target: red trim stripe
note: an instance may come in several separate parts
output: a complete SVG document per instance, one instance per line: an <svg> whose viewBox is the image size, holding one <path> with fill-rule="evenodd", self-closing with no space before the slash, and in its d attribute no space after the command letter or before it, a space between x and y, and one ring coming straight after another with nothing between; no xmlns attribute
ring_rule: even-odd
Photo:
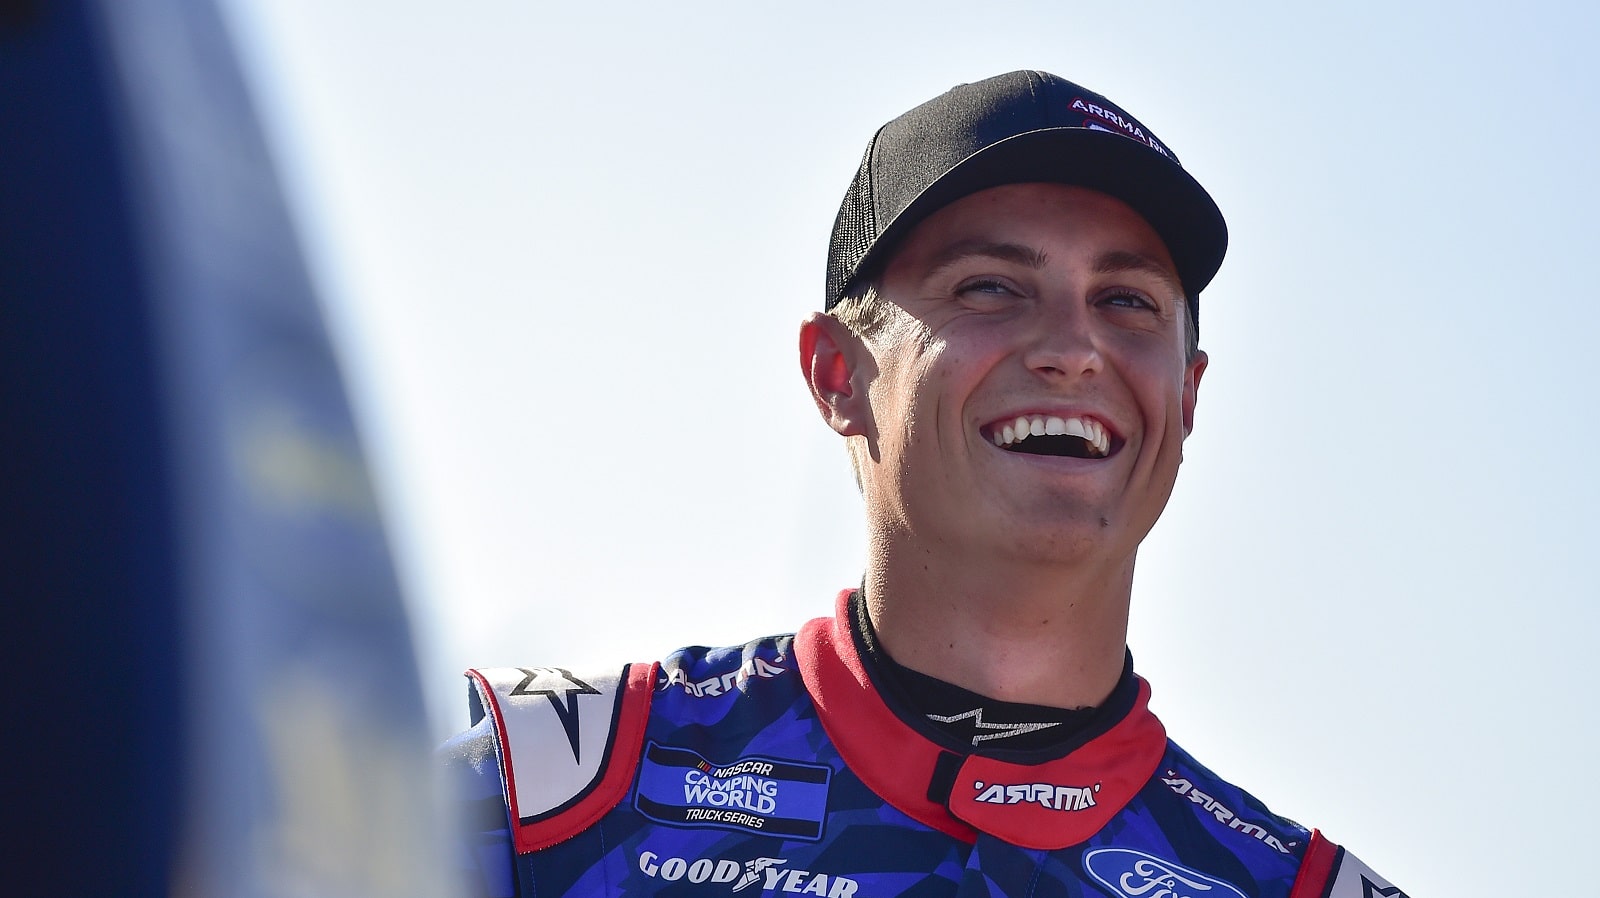
<svg viewBox="0 0 1600 898"><path fill-rule="evenodd" d="M952 817L944 805L926 799L927 786L941 751L912 731L879 699L855 653L844 609L849 593L841 593L836 618L817 618L806 623L795 637L794 654L825 731L851 769L881 798L915 820L948 835L971 843L976 840L976 829ZM884 745L894 745L893 753L884 754Z"/></svg>
<svg viewBox="0 0 1600 898"><path fill-rule="evenodd" d="M1317 830L1313 830L1310 841L1289 898L1326 898L1331 887L1333 874L1342 848L1328 840Z"/></svg>
<svg viewBox="0 0 1600 898"><path fill-rule="evenodd" d="M511 755L507 732L502 723L504 719L496 691L484 675L478 669L468 669L465 674L475 682L481 700L495 730L502 777L503 796L510 814L511 825L515 828L515 822L518 818L516 807L516 792L514 774L509 762Z"/></svg>

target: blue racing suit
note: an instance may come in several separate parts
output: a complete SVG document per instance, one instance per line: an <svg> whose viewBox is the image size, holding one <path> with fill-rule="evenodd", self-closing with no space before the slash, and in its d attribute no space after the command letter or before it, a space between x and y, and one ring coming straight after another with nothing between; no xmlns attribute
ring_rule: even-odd
<svg viewBox="0 0 1600 898"><path fill-rule="evenodd" d="M1119 692L1126 698L1106 719L1049 752L958 748L884 695L850 625L850 593L844 593L835 617L812 620L797 633L723 649L684 648L658 664L632 664L596 677L551 667L473 670L475 724L441 749L473 813L469 867L485 896L699 895L970 898L985 896L1169 898L1404 898L1404 894L1326 838L1272 813L1246 792L1218 778L1172 742L1148 707L1149 687L1129 671Z"/></svg>

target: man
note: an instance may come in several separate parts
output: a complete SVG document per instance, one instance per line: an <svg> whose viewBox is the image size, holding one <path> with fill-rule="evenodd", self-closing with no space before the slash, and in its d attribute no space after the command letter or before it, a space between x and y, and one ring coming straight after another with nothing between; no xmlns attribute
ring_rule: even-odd
<svg viewBox="0 0 1600 898"><path fill-rule="evenodd" d="M446 751L480 808L475 864L490 895L792 894L833 896L1213 896L1369 898L1402 894L1336 845L1267 809L1168 742L1124 646L1135 556L1172 492L1207 358L1197 347L1198 296L1222 263L1227 231L1213 201L1149 129L1106 99L1050 74L1017 72L958 88L893 120L875 135L837 218L830 248L825 309L801 325L801 366L823 419L845 439L865 503L871 552L861 588L840 595L834 618L813 620L797 633L726 649L684 648L665 660L587 676L554 667L473 671L475 725Z"/></svg>

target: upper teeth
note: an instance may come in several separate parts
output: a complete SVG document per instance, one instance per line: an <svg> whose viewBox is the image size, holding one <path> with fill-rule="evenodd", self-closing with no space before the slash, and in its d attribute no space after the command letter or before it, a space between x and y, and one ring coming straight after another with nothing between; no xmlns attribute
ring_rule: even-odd
<svg viewBox="0 0 1600 898"><path fill-rule="evenodd" d="M994 427L992 437L995 444L1000 447L1011 446L1024 440L1031 436L1064 435L1080 437L1090 444L1098 456L1104 456L1109 452L1110 444L1109 436L1103 425L1093 419L1081 417L1064 418L1055 416L1022 416Z"/></svg>

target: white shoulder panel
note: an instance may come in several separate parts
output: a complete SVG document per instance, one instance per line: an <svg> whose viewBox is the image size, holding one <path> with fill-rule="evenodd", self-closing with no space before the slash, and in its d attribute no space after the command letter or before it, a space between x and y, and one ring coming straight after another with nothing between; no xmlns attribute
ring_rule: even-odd
<svg viewBox="0 0 1600 898"><path fill-rule="evenodd" d="M493 668L470 671L486 710L493 715L501 744L501 760L512 814L522 823L530 823L556 813L577 802L597 786L605 770L619 711L626 667L605 675L579 677L562 668Z"/></svg>
<svg viewBox="0 0 1600 898"><path fill-rule="evenodd" d="M1328 898L1409 898L1404 892L1379 876L1352 854L1346 850L1340 852L1340 859L1332 877L1332 885L1328 893Z"/></svg>

